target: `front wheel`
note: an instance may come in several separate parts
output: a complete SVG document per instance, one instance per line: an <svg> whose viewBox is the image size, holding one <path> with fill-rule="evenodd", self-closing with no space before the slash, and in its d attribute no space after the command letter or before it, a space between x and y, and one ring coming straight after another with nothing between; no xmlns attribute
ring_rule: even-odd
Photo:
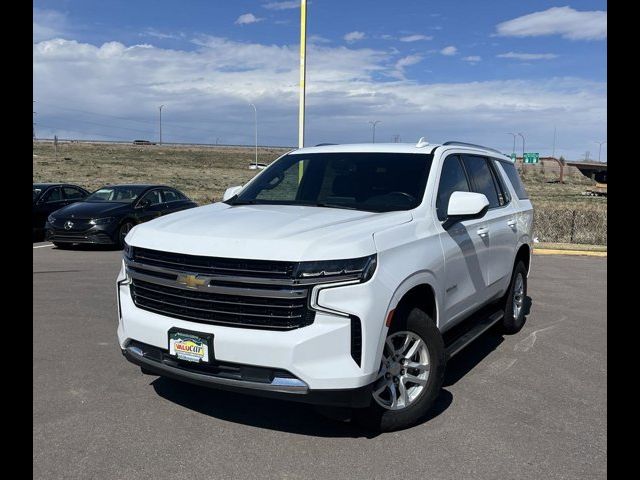
<svg viewBox="0 0 640 480"><path fill-rule="evenodd" d="M124 247L124 242L125 238L129 232L133 227L133 223L129 221L125 221L120 227L118 231L118 247L121 249L125 248Z"/></svg>
<svg viewBox="0 0 640 480"><path fill-rule="evenodd" d="M504 316L502 322L499 323L502 333L509 334L515 334L523 328L525 321L525 311L527 295L527 270L523 262L519 261L514 268L510 285L504 300Z"/></svg>
<svg viewBox="0 0 640 480"><path fill-rule="evenodd" d="M388 333L385 343L380 369L373 386L371 405L363 409L357 409L354 413L354 419L362 426L380 431L392 431L412 426L425 416L439 395L445 370L445 351L442 337L433 320L423 311L415 307L406 314L399 313Z"/></svg>

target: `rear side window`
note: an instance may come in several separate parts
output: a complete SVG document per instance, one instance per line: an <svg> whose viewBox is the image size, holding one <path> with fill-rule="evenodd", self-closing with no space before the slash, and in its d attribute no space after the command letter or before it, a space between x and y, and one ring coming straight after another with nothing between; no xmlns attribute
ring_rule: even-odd
<svg viewBox="0 0 640 480"><path fill-rule="evenodd" d="M499 161L500 164L506 174L516 193L519 199L527 199L529 198L525 188L520 178L514 163L502 161Z"/></svg>
<svg viewBox="0 0 640 480"><path fill-rule="evenodd" d="M489 208L495 208L502 205L498 196L498 191L489 165L487 161L484 157L464 155L463 160L466 169L473 185L475 192L484 194L487 198L489 202Z"/></svg>
<svg viewBox="0 0 640 480"><path fill-rule="evenodd" d="M163 191L164 201L168 203L169 202L171 202L180 200L180 198L175 191L166 189L164 190Z"/></svg>
<svg viewBox="0 0 640 480"><path fill-rule="evenodd" d="M453 192L458 191L469 192L469 187L468 182L459 158L456 154L446 158L443 164L436 201L436 208L438 219L444 221L447 217L447 212L449 200Z"/></svg>
<svg viewBox="0 0 640 480"><path fill-rule="evenodd" d="M55 202L60 201L62 200L61 191L59 187L55 187L46 192L44 199L44 202Z"/></svg>
<svg viewBox="0 0 640 480"><path fill-rule="evenodd" d="M63 190L64 195L65 199L70 200L78 200L82 199L86 197L86 194L79 190L75 188L71 187L64 187Z"/></svg>

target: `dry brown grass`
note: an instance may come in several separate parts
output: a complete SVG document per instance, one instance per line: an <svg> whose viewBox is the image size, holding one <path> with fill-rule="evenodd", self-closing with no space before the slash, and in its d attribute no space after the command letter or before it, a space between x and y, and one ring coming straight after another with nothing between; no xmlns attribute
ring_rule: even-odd
<svg viewBox="0 0 640 480"><path fill-rule="evenodd" d="M90 190L94 190L106 184L123 183L159 183L175 186L201 205L221 198L226 187L245 183L255 175L257 171L247 169L254 159L254 150L250 148L230 147L152 146L141 146L114 144L59 143L56 161L53 143L35 142L33 148L33 182L52 182L62 181L79 184ZM258 162L269 163L288 150L282 149L264 148L259 150Z"/></svg>

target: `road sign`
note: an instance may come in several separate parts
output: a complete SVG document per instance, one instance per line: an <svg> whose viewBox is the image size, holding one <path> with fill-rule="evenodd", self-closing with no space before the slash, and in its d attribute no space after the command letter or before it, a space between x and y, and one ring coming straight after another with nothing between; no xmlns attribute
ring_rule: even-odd
<svg viewBox="0 0 640 480"><path fill-rule="evenodd" d="M510 156L513 161L516 161L517 157L517 154L516 153L512 153Z"/></svg>
<svg viewBox="0 0 640 480"><path fill-rule="evenodd" d="M523 163L538 163L539 161L539 153L524 153L523 158Z"/></svg>

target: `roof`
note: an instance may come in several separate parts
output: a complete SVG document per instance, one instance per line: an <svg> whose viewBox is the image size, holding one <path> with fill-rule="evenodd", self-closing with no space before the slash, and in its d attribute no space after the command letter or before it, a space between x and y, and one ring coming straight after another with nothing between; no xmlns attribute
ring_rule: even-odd
<svg viewBox="0 0 640 480"><path fill-rule="evenodd" d="M156 188L160 187L167 188L172 188L174 187L169 187L163 184L107 184L99 188L125 187L146 188Z"/></svg>
<svg viewBox="0 0 640 480"><path fill-rule="evenodd" d="M449 149L454 149L469 150L477 152L482 152L487 155L494 156L499 156L504 160L511 160L509 156L503 153L504 158L498 153L490 149L481 147L481 146L429 144L419 147L412 143L363 143L359 144L326 144L318 146L294 150L290 154L334 153L354 152L377 153L399 153L422 154L432 154L436 148L443 146Z"/></svg>

